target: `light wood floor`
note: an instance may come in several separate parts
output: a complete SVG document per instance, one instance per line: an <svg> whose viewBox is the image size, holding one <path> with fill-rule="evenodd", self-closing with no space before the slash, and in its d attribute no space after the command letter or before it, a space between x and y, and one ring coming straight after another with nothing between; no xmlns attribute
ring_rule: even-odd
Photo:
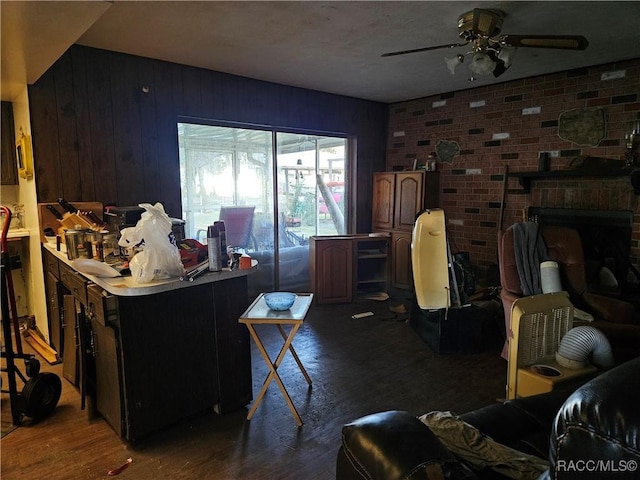
<svg viewBox="0 0 640 480"><path fill-rule="evenodd" d="M335 478L335 460L343 424L366 414L393 409L403 409L418 414L433 410L449 410L460 413L486 405L504 396L506 364L500 357L501 337L489 324L482 353L447 355L434 354L420 339L405 320L407 316L392 314L388 307L407 300L401 295L384 302L362 301L336 306L314 305L293 344L314 383L310 389L289 354L279 371L305 424L298 429L275 383L271 387L251 422L246 421L247 409L223 416L212 414L191 419L135 445L121 441L102 418L88 418L86 411L81 411L78 392L64 379L62 398L53 414L38 424L25 423L1 439L1 476L4 480L23 479L104 479L108 471L132 457L133 463L117 478L142 480L151 479L284 479L307 480ZM268 371L256 349L252 348L254 397L258 392ZM274 356L282 339L275 329L264 325L258 332L266 338ZM353 320L351 314L372 310L376 316ZM61 366L44 365L42 370L53 370L61 376ZM7 398L3 393L3 415L7 413ZM184 368L197 368L186 360ZM207 372L201 372L205 382Z"/></svg>

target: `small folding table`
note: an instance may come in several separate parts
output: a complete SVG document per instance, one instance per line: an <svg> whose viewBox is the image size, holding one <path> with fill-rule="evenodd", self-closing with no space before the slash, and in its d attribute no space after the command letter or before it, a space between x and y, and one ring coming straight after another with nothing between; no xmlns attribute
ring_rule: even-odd
<svg viewBox="0 0 640 480"><path fill-rule="evenodd" d="M265 380L261 390L248 413L247 420L251 419L263 398L270 383L275 379L298 425L302 427L303 423L277 371L287 351L290 351L308 384L312 384L311 380L296 352L292 344L293 339L303 323L312 301L313 293L297 293L297 297L292 307L285 311L271 311L264 300L264 294L260 294L239 319L239 322L246 325L269 369L269 373ZM268 324L277 326L284 342L274 362L272 361L254 327L258 324ZM291 329L287 335L283 325L290 325Z"/></svg>

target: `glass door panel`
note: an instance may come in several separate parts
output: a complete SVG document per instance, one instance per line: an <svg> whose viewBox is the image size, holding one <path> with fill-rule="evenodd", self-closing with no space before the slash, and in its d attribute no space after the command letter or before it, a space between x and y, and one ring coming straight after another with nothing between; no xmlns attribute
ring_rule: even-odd
<svg viewBox="0 0 640 480"><path fill-rule="evenodd" d="M207 227L217 220L225 220L228 245L246 253L259 261L259 270L249 276L250 294L274 290L309 291L309 278L308 238L312 235L332 235L345 232L345 165L346 139L342 138L220 126L178 123L183 216L187 238L193 238L205 244Z"/></svg>
<svg viewBox="0 0 640 480"><path fill-rule="evenodd" d="M276 165L278 184L278 202L279 266L279 283L281 287L290 286L298 291L310 289L309 278L308 238L313 235L333 235L346 233L346 228L344 203L346 139L342 138L290 133L276 133L277 142Z"/></svg>

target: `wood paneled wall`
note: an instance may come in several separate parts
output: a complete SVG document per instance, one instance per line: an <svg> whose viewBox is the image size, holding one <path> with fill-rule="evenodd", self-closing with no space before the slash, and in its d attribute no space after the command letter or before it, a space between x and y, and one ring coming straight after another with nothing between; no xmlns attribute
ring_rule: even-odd
<svg viewBox="0 0 640 480"><path fill-rule="evenodd" d="M68 50L37 82L29 87L29 96L38 202L51 202L62 196L70 201L97 201L125 206L146 202L162 202L170 216L181 217L179 162L177 140L177 121L181 116L347 134L357 142L352 214L357 211L356 232L370 231L372 172L385 170L388 107L384 104L255 80L203 69L75 45Z"/></svg>

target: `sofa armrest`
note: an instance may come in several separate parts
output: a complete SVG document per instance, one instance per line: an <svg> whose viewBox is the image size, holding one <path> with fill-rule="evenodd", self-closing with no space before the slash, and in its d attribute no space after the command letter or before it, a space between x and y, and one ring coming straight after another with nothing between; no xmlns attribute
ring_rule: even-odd
<svg viewBox="0 0 640 480"><path fill-rule="evenodd" d="M556 479L584 479L587 467L597 478L637 478L637 467L640 460L640 411L637 404L637 399L640 394L640 357L628 362L597 377L578 389L569 397L560 410L555 420L551 439L549 476ZM616 475L613 471L622 472Z"/></svg>
<svg viewBox="0 0 640 480"><path fill-rule="evenodd" d="M635 308L631 303L618 299L588 292L581 297L588 308L594 311L600 319L615 323L629 324L634 323L634 314Z"/></svg>
<svg viewBox="0 0 640 480"><path fill-rule="evenodd" d="M502 358L508 361L508 345L509 339L513 338L513 334L511 328L511 311L513 304L520 296L503 288L501 289L500 296L503 306L505 325L505 340L501 354Z"/></svg>
<svg viewBox="0 0 640 480"><path fill-rule="evenodd" d="M474 473L456 460L452 453L445 448L427 426L410 413L401 411L388 411L365 416L344 426L342 430L342 446L339 453L336 469L336 480L358 479L381 480L407 480L438 478L438 473L448 479L477 479Z"/></svg>

